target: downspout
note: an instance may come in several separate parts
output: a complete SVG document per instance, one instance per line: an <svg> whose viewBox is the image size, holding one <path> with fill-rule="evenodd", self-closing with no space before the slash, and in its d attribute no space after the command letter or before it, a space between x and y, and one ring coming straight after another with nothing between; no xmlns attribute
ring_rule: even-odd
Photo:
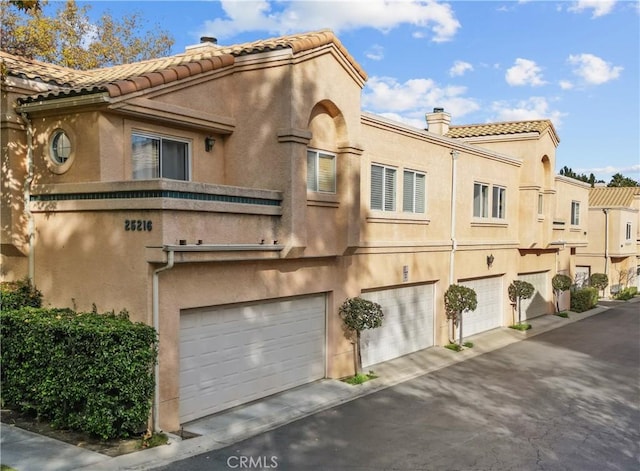
<svg viewBox="0 0 640 471"><path fill-rule="evenodd" d="M608 236L609 214L609 210L607 207L606 209L602 209L605 215L605 248L604 252L605 260L604 272L608 277L608 261L609 257Z"/></svg>
<svg viewBox="0 0 640 471"><path fill-rule="evenodd" d="M24 191L23 195L24 201L24 210L27 220L28 261L28 277L32 284L34 283L35 271L35 249L34 245L35 233L35 223L33 215L30 209L31 188L34 177L33 154L33 128L32 123L26 112L20 113L22 119L26 125L27 131L27 145L26 166L27 176L25 180Z"/></svg>
<svg viewBox="0 0 640 471"><path fill-rule="evenodd" d="M457 189L456 180L457 161L459 154L459 152L455 150L451 150L452 164L451 201L451 226L450 228L451 240L450 263L449 280L450 285L454 283L455 267L455 253L457 248L456 231L456 193Z"/></svg>
<svg viewBox="0 0 640 471"><path fill-rule="evenodd" d="M170 248L167 248L168 252L167 259L167 264L153 271L152 282L152 305L153 327L159 334L159 274L164 271L171 269L174 265L174 250ZM154 397L152 413L152 420L154 432L159 432L159 406L160 392L159 381L160 377L159 373L160 371L159 358L156 362L154 369L155 380Z"/></svg>

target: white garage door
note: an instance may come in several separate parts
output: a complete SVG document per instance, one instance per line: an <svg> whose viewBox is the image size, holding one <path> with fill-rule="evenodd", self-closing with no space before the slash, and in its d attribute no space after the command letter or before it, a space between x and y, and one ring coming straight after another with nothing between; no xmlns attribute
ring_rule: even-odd
<svg viewBox="0 0 640 471"><path fill-rule="evenodd" d="M396 288L364 293L363 298L380 304L383 310L384 316L383 324L380 328L367 330L362 333L361 344L362 363L365 367L405 355L434 345L433 317L434 309L434 285L430 284Z"/></svg>
<svg viewBox="0 0 640 471"><path fill-rule="evenodd" d="M580 288L588 286L591 272L590 266L576 266L575 278L574 282L577 287Z"/></svg>
<svg viewBox="0 0 640 471"><path fill-rule="evenodd" d="M521 320L531 319L548 313L551 300L549 295L550 291L550 281L548 281L548 272L536 272L538 273L519 274L518 277L520 280L529 282L534 286L535 290L531 298L521 301Z"/></svg>
<svg viewBox="0 0 640 471"><path fill-rule="evenodd" d="M248 305L190 310L181 314L180 329L180 420L185 422L223 410L325 377L325 295L317 295Z"/></svg>
<svg viewBox="0 0 640 471"><path fill-rule="evenodd" d="M467 280L461 280L458 284L474 289L477 297L477 307L475 311L467 312L463 313L463 336L465 337L500 327L502 326L502 296L503 292L502 285L502 276Z"/></svg>

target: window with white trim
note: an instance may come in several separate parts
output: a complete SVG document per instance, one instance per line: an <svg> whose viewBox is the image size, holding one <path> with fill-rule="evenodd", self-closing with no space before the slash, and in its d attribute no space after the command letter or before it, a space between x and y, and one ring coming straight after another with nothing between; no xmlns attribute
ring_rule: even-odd
<svg viewBox="0 0 640 471"><path fill-rule="evenodd" d="M579 225L580 221L580 203L576 201L572 201L571 206L571 225Z"/></svg>
<svg viewBox="0 0 640 471"><path fill-rule="evenodd" d="M506 215L506 188L498 186L493 186L492 191L492 217L499 219L505 219Z"/></svg>
<svg viewBox="0 0 640 471"><path fill-rule="evenodd" d="M425 213L425 189L426 175L423 173L410 170L404 170L403 189L403 211L410 213Z"/></svg>
<svg viewBox="0 0 640 471"><path fill-rule="evenodd" d="M473 208L473 216L480 218L489 218L489 213L488 209L489 207L489 185L480 183L474 183Z"/></svg>
<svg viewBox="0 0 640 471"><path fill-rule="evenodd" d="M188 141L183 141L157 135L137 133L132 133L132 175L134 180L162 178L187 181L190 177L189 165L190 145Z"/></svg>
<svg viewBox="0 0 640 471"><path fill-rule="evenodd" d="M631 241L632 237L632 223L628 222L626 224L626 241Z"/></svg>
<svg viewBox="0 0 640 471"><path fill-rule="evenodd" d="M371 209L386 211L396 211L396 168L373 164L371 167Z"/></svg>
<svg viewBox="0 0 640 471"><path fill-rule="evenodd" d="M307 189L310 191L328 193L336 193L336 156L328 153L311 149L307 149Z"/></svg>

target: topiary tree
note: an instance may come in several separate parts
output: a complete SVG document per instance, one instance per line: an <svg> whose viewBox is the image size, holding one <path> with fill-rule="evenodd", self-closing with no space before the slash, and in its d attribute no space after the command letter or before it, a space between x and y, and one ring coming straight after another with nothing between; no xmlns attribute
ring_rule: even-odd
<svg viewBox="0 0 640 471"><path fill-rule="evenodd" d="M552 285L554 293L556 300L556 312L560 312L559 301L560 297L564 291L566 291L570 289L572 282L571 278L569 276L562 274L556 274L552 279Z"/></svg>
<svg viewBox="0 0 640 471"><path fill-rule="evenodd" d="M602 295L604 296L604 289L608 286L609 282L607 274L601 273L593 273L589 279L590 286L603 291Z"/></svg>
<svg viewBox="0 0 640 471"><path fill-rule="evenodd" d="M339 313L345 325L355 336L356 355L355 362L355 375L361 373L362 369L362 364L360 344L361 332L368 329L379 328L382 324L384 314L380 305L374 302L358 297L346 299L339 309Z"/></svg>
<svg viewBox="0 0 640 471"><path fill-rule="evenodd" d="M510 301L517 304L518 320L518 324L521 324L521 299L530 299L535 291L534 287L531 283L521 280L515 280L508 286L508 293Z"/></svg>
<svg viewBox="0 0 640 471"><path fill-rule="evenodd" d="M471 288L455 284L449 286L444 295L445 308L447 319L452 320L452 338L455 338L455 328L460 324L459 333L459 346L462 347L463 343L463 330L462 313L469 311L474 311L477 307L477 298L475 290Z"/></svg>

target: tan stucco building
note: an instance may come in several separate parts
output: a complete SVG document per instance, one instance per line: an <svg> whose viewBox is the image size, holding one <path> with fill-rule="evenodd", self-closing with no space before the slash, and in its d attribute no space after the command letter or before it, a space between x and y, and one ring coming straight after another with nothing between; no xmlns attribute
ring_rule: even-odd
<svg viewBox="0 0 640 471"><path fill-rule="evenodd" d="M596 187L589 190L588 245L578 250L576 260L577 280L578 284L585 283L592 273L607 273L609 284L604 295L614 294L621 289L631 286L640 287L640 187Z"/></svg>
<svg viewBox="0 0 640 471"><path fill-rule="evenodd" d="M421 349L448 343L449 331L442 296L451 283L461 283L476 289L479 308L465 317L466 336L513 324L514 314L506 292L513 279L529 280L537 288L534 297L523 306L526 318L554 312L551 278L557 273L576 274L575 249L587 246L588 185L554 174L558 136L549 120L457 126L442 108L427 113L424 130L362 112L360 102L366 74L330 30L228 46L206 42L176 56L82 73L1 53L4 73L2 86L2 279L32 278L50 305L130 311L132 319L157 326L160 348L155 416L161 429L176 430L181 423L325 377L337 378L353 373L353 346L345 337L337 309L347 297L362 296L380 303L385 311L385 326L363 336L363 363L365 367Z"/></svg>

